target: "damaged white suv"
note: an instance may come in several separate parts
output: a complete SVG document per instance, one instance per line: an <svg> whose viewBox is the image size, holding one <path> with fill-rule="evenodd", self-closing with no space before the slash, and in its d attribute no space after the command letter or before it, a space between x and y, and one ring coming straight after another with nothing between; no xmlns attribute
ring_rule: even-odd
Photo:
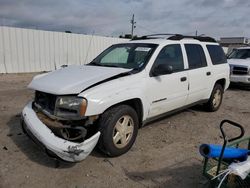
<svg viewBox="0 0 250 188"><path fill-rule="evenodd" d="M181 109L197 104L203 104L210 111L215 111L219 108L222 101L224 91L229 87L229 69L224 52L217 42L209 37L197 37L174 35L167 38L160 38L156 36L147 36L124 43L112 45L87 65L76 66L72 65L52 72L36 76L28 86L31 89L35 90L35 98L24 107L22 114L22 122L23 130L34 140L43 147L48 154L72 162L83 160L93 149L96 145L109 156L118 156L128 151L135 141L139 127L150 121Z"/></svg>

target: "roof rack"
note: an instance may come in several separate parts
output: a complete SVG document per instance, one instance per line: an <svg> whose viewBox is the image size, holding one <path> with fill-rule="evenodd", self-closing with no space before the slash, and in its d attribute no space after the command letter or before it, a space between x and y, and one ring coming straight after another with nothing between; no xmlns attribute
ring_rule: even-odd
<svg viewBox="0 0 250 188"><path fill-rule="evenodd" d="M174 35L168 38L170 40L181 40L186 38L200 40L198 41L205 42L217 42L214 38L206 36L188 36L177 34L178 35Z"/></svg>
<svg viewBox="0 0 250 188"><path fill-rule="evenodd" d="M152 39L163 38L167 38L165 37L159 37L162 36L170 36L179 35L177 34L165 33L161 33L159 34L154 34L146 35L139 37L134 38L131 40L139 40Z"/></svg>
<svg viewBox="0 0 250 188"><path fill-rule="evenodd" d="M162 33L164 34L156 34L146 35L132 39L133 40L140 40L151 39L164 38L166 37L159 37L162 36L171 36L165 39L172 40L180 40L190 38L188 39L193 39L198 40L202 42L217 42L214 38L206 36L200 35L202 36L190 36L186 35L178 34Z"/></svg>

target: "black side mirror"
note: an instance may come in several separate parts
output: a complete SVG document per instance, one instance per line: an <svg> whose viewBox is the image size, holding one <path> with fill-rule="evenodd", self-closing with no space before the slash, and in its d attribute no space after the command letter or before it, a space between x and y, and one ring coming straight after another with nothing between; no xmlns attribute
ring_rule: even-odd
<svg viewBox="0 0 250 188"><path fill-rule="evenodd" d="M173 73L173 67L169 65L164 64L160 64L155 67L154 68L152 72L153 77L154 76L158 76L162 75L169 74Z"/></svg>

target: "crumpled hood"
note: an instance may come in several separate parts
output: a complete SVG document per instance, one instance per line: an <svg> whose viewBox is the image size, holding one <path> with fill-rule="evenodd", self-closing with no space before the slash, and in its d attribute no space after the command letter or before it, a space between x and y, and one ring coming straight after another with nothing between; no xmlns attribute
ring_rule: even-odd
<svg viewBox="0 0 250 188"><path fill-rule="evenodd" d="M231 65L236 65L237 67L237 65L250 67L250 59L228 59L228 63Z"/></svg>
<svg viewBox="0 0 250 188"><path fill-rule="evenodd" d="M54 71L43 75L39 75L33 78L32 82L28 86L28 88L48 93L59 95L73 94L77 94L94 84L114 76L130 71L130 69L119 68L113 67L89 66L83 65L79 66L75 65L71 65L71 66Z"/></svg>

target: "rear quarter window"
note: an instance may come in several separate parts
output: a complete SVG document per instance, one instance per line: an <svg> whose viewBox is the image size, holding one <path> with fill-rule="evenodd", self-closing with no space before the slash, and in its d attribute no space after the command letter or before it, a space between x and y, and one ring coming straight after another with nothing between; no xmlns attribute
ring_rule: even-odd
<svg viewBox="0 0 250 188"><path fill-rule="evenodd" d="M214 45L206 45L207 48L211 59L213 65L215 65L227 63L227 59L223 50L221 47L222 46Z"/></svg>

